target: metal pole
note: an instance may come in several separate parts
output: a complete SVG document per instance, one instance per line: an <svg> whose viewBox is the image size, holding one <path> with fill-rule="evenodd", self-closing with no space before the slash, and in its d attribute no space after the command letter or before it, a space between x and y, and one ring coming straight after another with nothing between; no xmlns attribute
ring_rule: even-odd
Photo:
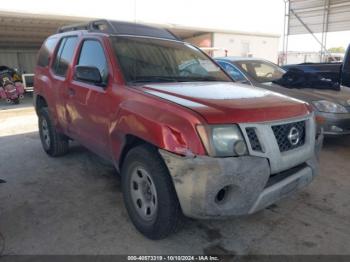
<svg viewBox="0 0 350 262"><path fill-rule="evenodd" d="M326 7L325 5L326 11L325 23L324 38L324 44L325 52L328 52L327 47L327 40L328 32L329 20L330 4L330 0L326 0ZM335 60L331 54L330 52L329 55L330 53L330 58L335 61L336 59Z"/></svg>
<svg viewBox="0 0 350 262"><path fill-rule="evenodd" d="M286 55L285 62L287 65L288 61L288 49L289 37L290 21L290 13L291 9L290 0L286 0L288 5L287 10L288 11L287 16L287 29L286 46Z"/></svg>
<svg viewBox="0 0 350 262"><path fill-rule="evenodd" d="M287 63L288 49L288 43L289 25L289 0L284 0L284 21L283 40L283 55L281 63L283 65Z"/></svg>
<svg viewBox="0 0 350 262"><path fill-rule="evenodd" d="M137 0L134 0L134 21L136 24L137 21L137 17L136 10L137 6L136 8L137 4Z"/></svg>
<svg viewBox="0 0 350 262"><path fill-rule="evenodd" d="M324 5L323 20L322 31L322 35L321 54L321 62L325 62L326 54L327 53L326 46L327 37L328 25L329 11L329 7L330 3L329 0L324 0Z"/></svg>
<svg viewBox="0 0 350 262"><path fill-rule="evenodd" d="M285 39L286 23L286 1L284 1L284 20L283 35L282 44L283 48L282 53L282 62L281 60L282 65L284 64L285 54L286 53L285 50L286 52L285 47Z"/></svg>
<svg viewBox="0 0 350 262"><path fill-rule="evenodd" d="M297 19L305 28L311 35L322 47L325 51L325 52L329 54L328 50L324 47L323 43L318 39L314 33L309 27L307 24L305 24L303 20L297 15L293 9L290 9L290 11Z"/></svg>
<svg viewBox="0 0 350 262"><path fill-rule="evenodd" d="M320 62L324 62L324 47L323 49L324 43L324 39L325 25L326 9L326 0L324 0L323 14L322 25L321 41L320 50Z"/></svg>

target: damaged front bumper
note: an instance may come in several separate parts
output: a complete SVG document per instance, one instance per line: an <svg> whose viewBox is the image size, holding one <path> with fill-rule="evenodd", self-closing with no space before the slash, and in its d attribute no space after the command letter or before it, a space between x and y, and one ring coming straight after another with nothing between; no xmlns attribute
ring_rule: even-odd
<svg viewBox="0 0 350 262"><path fill-rule="evenodd" d="M319 136L316 146L314 156L301 164L282 172L271 175L270 165L267 158L252 156L221 158L215 158L206 156L186 157L182 157L160 149L160 152L170 172L184 215L195 218L214 218L250 214L260 210L287 196L310 183L314 176L318 174L318 162L317 158L322 145L323 136Z"/></svg>

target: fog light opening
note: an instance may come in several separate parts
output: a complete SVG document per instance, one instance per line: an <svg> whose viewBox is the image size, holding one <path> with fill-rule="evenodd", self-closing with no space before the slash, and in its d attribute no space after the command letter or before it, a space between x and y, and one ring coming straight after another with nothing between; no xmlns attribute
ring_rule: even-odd
<svg viewBox="0 0 350 262"><path fill-rule="evenodd" d="M227 199L228 193L229 195L230 186L226 186L221 189L220 189L216 195L215 200L216 203L220 204L224 203Z"/></svg>
<svg viewBox="0 0 350 262"><path fill-rule="evenodd" d="M241 140L237 141L236 141L234 145L234 151L237 155L241 156L246 154L247 152L247 148L245 142Z"/></svg>

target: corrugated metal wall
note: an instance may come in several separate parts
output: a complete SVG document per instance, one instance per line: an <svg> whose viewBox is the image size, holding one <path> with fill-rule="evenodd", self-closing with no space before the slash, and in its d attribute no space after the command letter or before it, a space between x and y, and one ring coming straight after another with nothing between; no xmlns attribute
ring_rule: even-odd
<svg viewBox="0 0 350 262"><path fill-rule="evenodd" d="M23 73L33 73L35 67L37 54L38 50L18 50L0 49L0 65L3 65L8 66L13 68L17 68Z"/></svg>

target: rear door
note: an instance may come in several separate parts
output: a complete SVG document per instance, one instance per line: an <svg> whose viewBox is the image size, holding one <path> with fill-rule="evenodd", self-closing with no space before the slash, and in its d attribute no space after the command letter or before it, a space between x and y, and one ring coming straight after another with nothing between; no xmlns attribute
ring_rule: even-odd
<svg viewBox="0 0 350 262"><path fill-rule="evenodd" d="M71 68L75 51L77 46L78 40L78 36L74 35L75 36L68 36L61 38L56 49L54 58L51 64L50 73L50 80L51 84L47 85L52 87L49 92L55 101L51 104L56 108L49 108L56 113L57 121L62 129L66 132L68 131L69 121L70 123L69 117L67 113L66 103L67 95L66 89L68 81L68 76L70 72L69 68ZM39 63L48 63L48 59L42 59L42 62L39 55Z"/></svg>
<svg viewBox="0 0 350 262"><path fill-rule="evenodd" d="M350 87L350 44L346 52L343 63L341 75L341 84L345 86Z"/></svg>
<svg viewBox="0 0 350 262"><path fill-rule="evenodd" d="M114 109L111 105L111 97L109 93L109 82L111 82L110 71L111 66L109 64L103 42L98 38L86 38L81 41L75 63L74 65L98 67L103 80L103 85L92 83L84 82L75 78L73 68L73 73L67 87L68 97L66 103L70 121L70 132L74 134L84 145L100 155L105 156L109 156L108 147L109 114Z"/></svg>

